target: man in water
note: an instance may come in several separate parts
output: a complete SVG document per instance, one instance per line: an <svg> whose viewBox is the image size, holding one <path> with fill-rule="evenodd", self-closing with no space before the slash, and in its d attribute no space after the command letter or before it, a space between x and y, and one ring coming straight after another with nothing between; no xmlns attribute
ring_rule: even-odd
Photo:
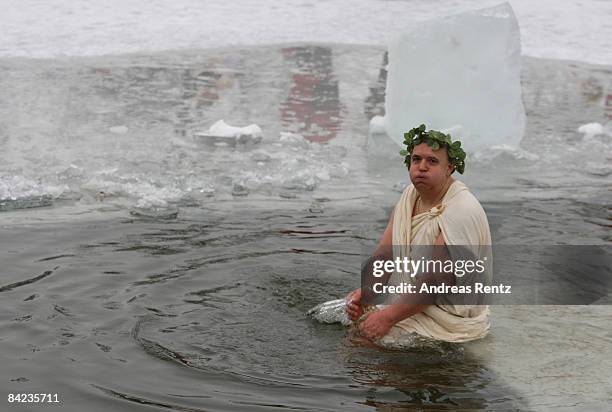
<svg viewBox="0 0 612 412"><path fill-rule="evenodd" d="M455 171L463 174L465 154L459 141L453 142L448 135L433 130L427 131L424 124L405 134L407 149L401 152L408 167L412 184L405 190L391 215L385 231L373 257L402 258L411 255L410 249L418 245L437 245L436 251L447 245L474 245L478 247L489 247L491 243L490 231L484 210L464 184L452 177ZM361 320L358 326L361 333L371 340L397 337L404 333L414 333L429 338L453 342L463 342L484 337L489 331L489 311L486 305L457 305L444 299L426 300L413 299L411 303L373 306L364 318L365 292L360 288L348 294L346 311L352 321ZM451 273L425 277L429 282L455 284L458 278ZM397 284L402 278L397 272L390 275L388 282Z"/></svg>

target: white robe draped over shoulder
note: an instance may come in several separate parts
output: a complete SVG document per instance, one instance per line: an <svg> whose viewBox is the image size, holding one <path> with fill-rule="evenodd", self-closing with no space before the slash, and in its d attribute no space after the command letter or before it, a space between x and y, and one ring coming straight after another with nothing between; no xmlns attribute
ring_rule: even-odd
<svg viewBox="0 0 612 412"><path fill-rule="evenodd" d="M419 195L412 184L403 193L394 210L393 231L394 259L406 257L410 258L411 246L420 245L433 245L441 231L445 245L473 245L480 247L491 245L491 237L487 218L481 205L462 182L455 180L448 189L440 204L426 212L412 216L412 212ZM428 306L424 311L398 322L382 340L390 342L406 333L415 333L424 337L451 342L464 342L481 338L487 335L490 326L489 315L489 307L485 305L436 304ZM395 272L390 276L389 284L395 284L411 280L405 278L407 274Z"/></svg>

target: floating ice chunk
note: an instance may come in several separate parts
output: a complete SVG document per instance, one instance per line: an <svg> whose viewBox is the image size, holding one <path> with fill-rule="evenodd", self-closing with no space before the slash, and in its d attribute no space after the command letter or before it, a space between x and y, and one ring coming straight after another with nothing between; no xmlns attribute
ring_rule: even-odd
<svg viewBox="0 0 612 412"><path fill-rule="evenodd" d="M249 189L245 186L239 183L234 183L232 190L232 195L235 196L247 196L249 193Z"/></svg>
<svg viewBox="0 0 612 412"><path fill-rule="evenodd" d="M593 123L588 123L580 126L577 130L579 133L583 134L585 138L590 138L596 135L602 134L604 133L604 129L602 125L601 124L596 122L591 122Z"/></svg>
<svg viewBox="0 0 612 412"><path fill-rule="evenodd" d="M317 187L317 182L315 178L311 177L304 179L300 177L296 177L282 183L281 187L286 190L291 191L295 191L299 192L306 191L312 191Z"/></svg>
<svg viewBox="0 0 612 412"><path fill-rule="evenodd" d="M377 115L377 116L372 117L369 124L369 131L370 135L375 134L387 134L386 117Z"/></svg>
<svg viewBox="0 0 612 412"><path fill-rule="evenodd" d="M245 136L258 137L262 137L262 130L258 125L254 124L244 127L239 127L231 126L226 123L221 119L213 124L209 129L208 132L211 135L226 137L236 137Z"/></svg>
<svg viewBox="0 0 612 412"><path fill-rule="evenodd" d="M112 133L122 135L127 134L129 130L127 126L123 125L118 125L120 126L114 126L109 128L109 131Z"/></svg>
<svg viewBox="0 0 612 412"><path fill-rule="evenodd" d="M524 132L525 115L521 97L520 70L520 36L518 24L510 4L505 3L493 8L479 10L412 25L411 30L400 34L389 44L389 67L385 99L387 129L392 139L401 146L405 131L424 123L430 128L440 130L461 124L464 132L464 146L469 152L495 145L503 144L517 146Z"/></svg>
<svg viewBox="0 0 612 412"><path fill-rule="evenodd" d="M154 193L148 193L139 199L136 205L137 208L147 209L158 208L164 208L168 206L167 201L162 197Z"/></svg>
<svg viewBox="0 0 612 412"><path fill-rule="evenodd" d="M290 132L281 132L280 134L279 141L284 145L294 145L306 148L310 143L301 135L296 133Z"/></svg>
<svg viewBox="0 0 612 412"><path fill-rule="evenodd" d="M207 132L201 133L196 132L194 136L207 141L216 145L225 144L223 145L233 146L237 144L259 143L262 139L262 130L258 125L253 124L243 127L237 127L229 125L222 119L212 125Z"/></svg>

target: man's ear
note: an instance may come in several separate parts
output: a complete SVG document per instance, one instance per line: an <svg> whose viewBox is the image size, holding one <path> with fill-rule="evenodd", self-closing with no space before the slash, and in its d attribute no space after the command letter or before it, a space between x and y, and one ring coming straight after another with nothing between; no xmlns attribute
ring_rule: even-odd
<svg viewBox="0 0 612 412"><path fill-rule="evenodd" d="M449 173L448 172L447 177L449 177L453 174L455 170L455 166L449 163L448 169Z"/></svg>

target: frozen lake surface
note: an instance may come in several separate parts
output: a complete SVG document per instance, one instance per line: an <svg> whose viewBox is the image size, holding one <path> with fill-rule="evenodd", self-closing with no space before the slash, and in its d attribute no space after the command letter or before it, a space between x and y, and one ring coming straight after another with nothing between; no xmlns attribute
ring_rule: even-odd
<svg viewBox="0 0 612 412"><path fill-rule="evenodd" d="M83 0L24 0L17 3L1 0L3 12L0 16L0 56L48 57L114 54L149 51L214 48L235 45L256 45L297 41L379 45L387 44L391 36L410 28L413 23L441 16L498 5L501 0L443 0L432 3L427 0L360 0L357 8L351 0L292 0L264 3L254 0L220 1L177 0L170 3L159 0L110 0L102 3ZM612 35L612 3L605 0L510 0L521 27L523 53L528 56L574 60L602 64L612 64L612 51L608 43Z"/></svg>

